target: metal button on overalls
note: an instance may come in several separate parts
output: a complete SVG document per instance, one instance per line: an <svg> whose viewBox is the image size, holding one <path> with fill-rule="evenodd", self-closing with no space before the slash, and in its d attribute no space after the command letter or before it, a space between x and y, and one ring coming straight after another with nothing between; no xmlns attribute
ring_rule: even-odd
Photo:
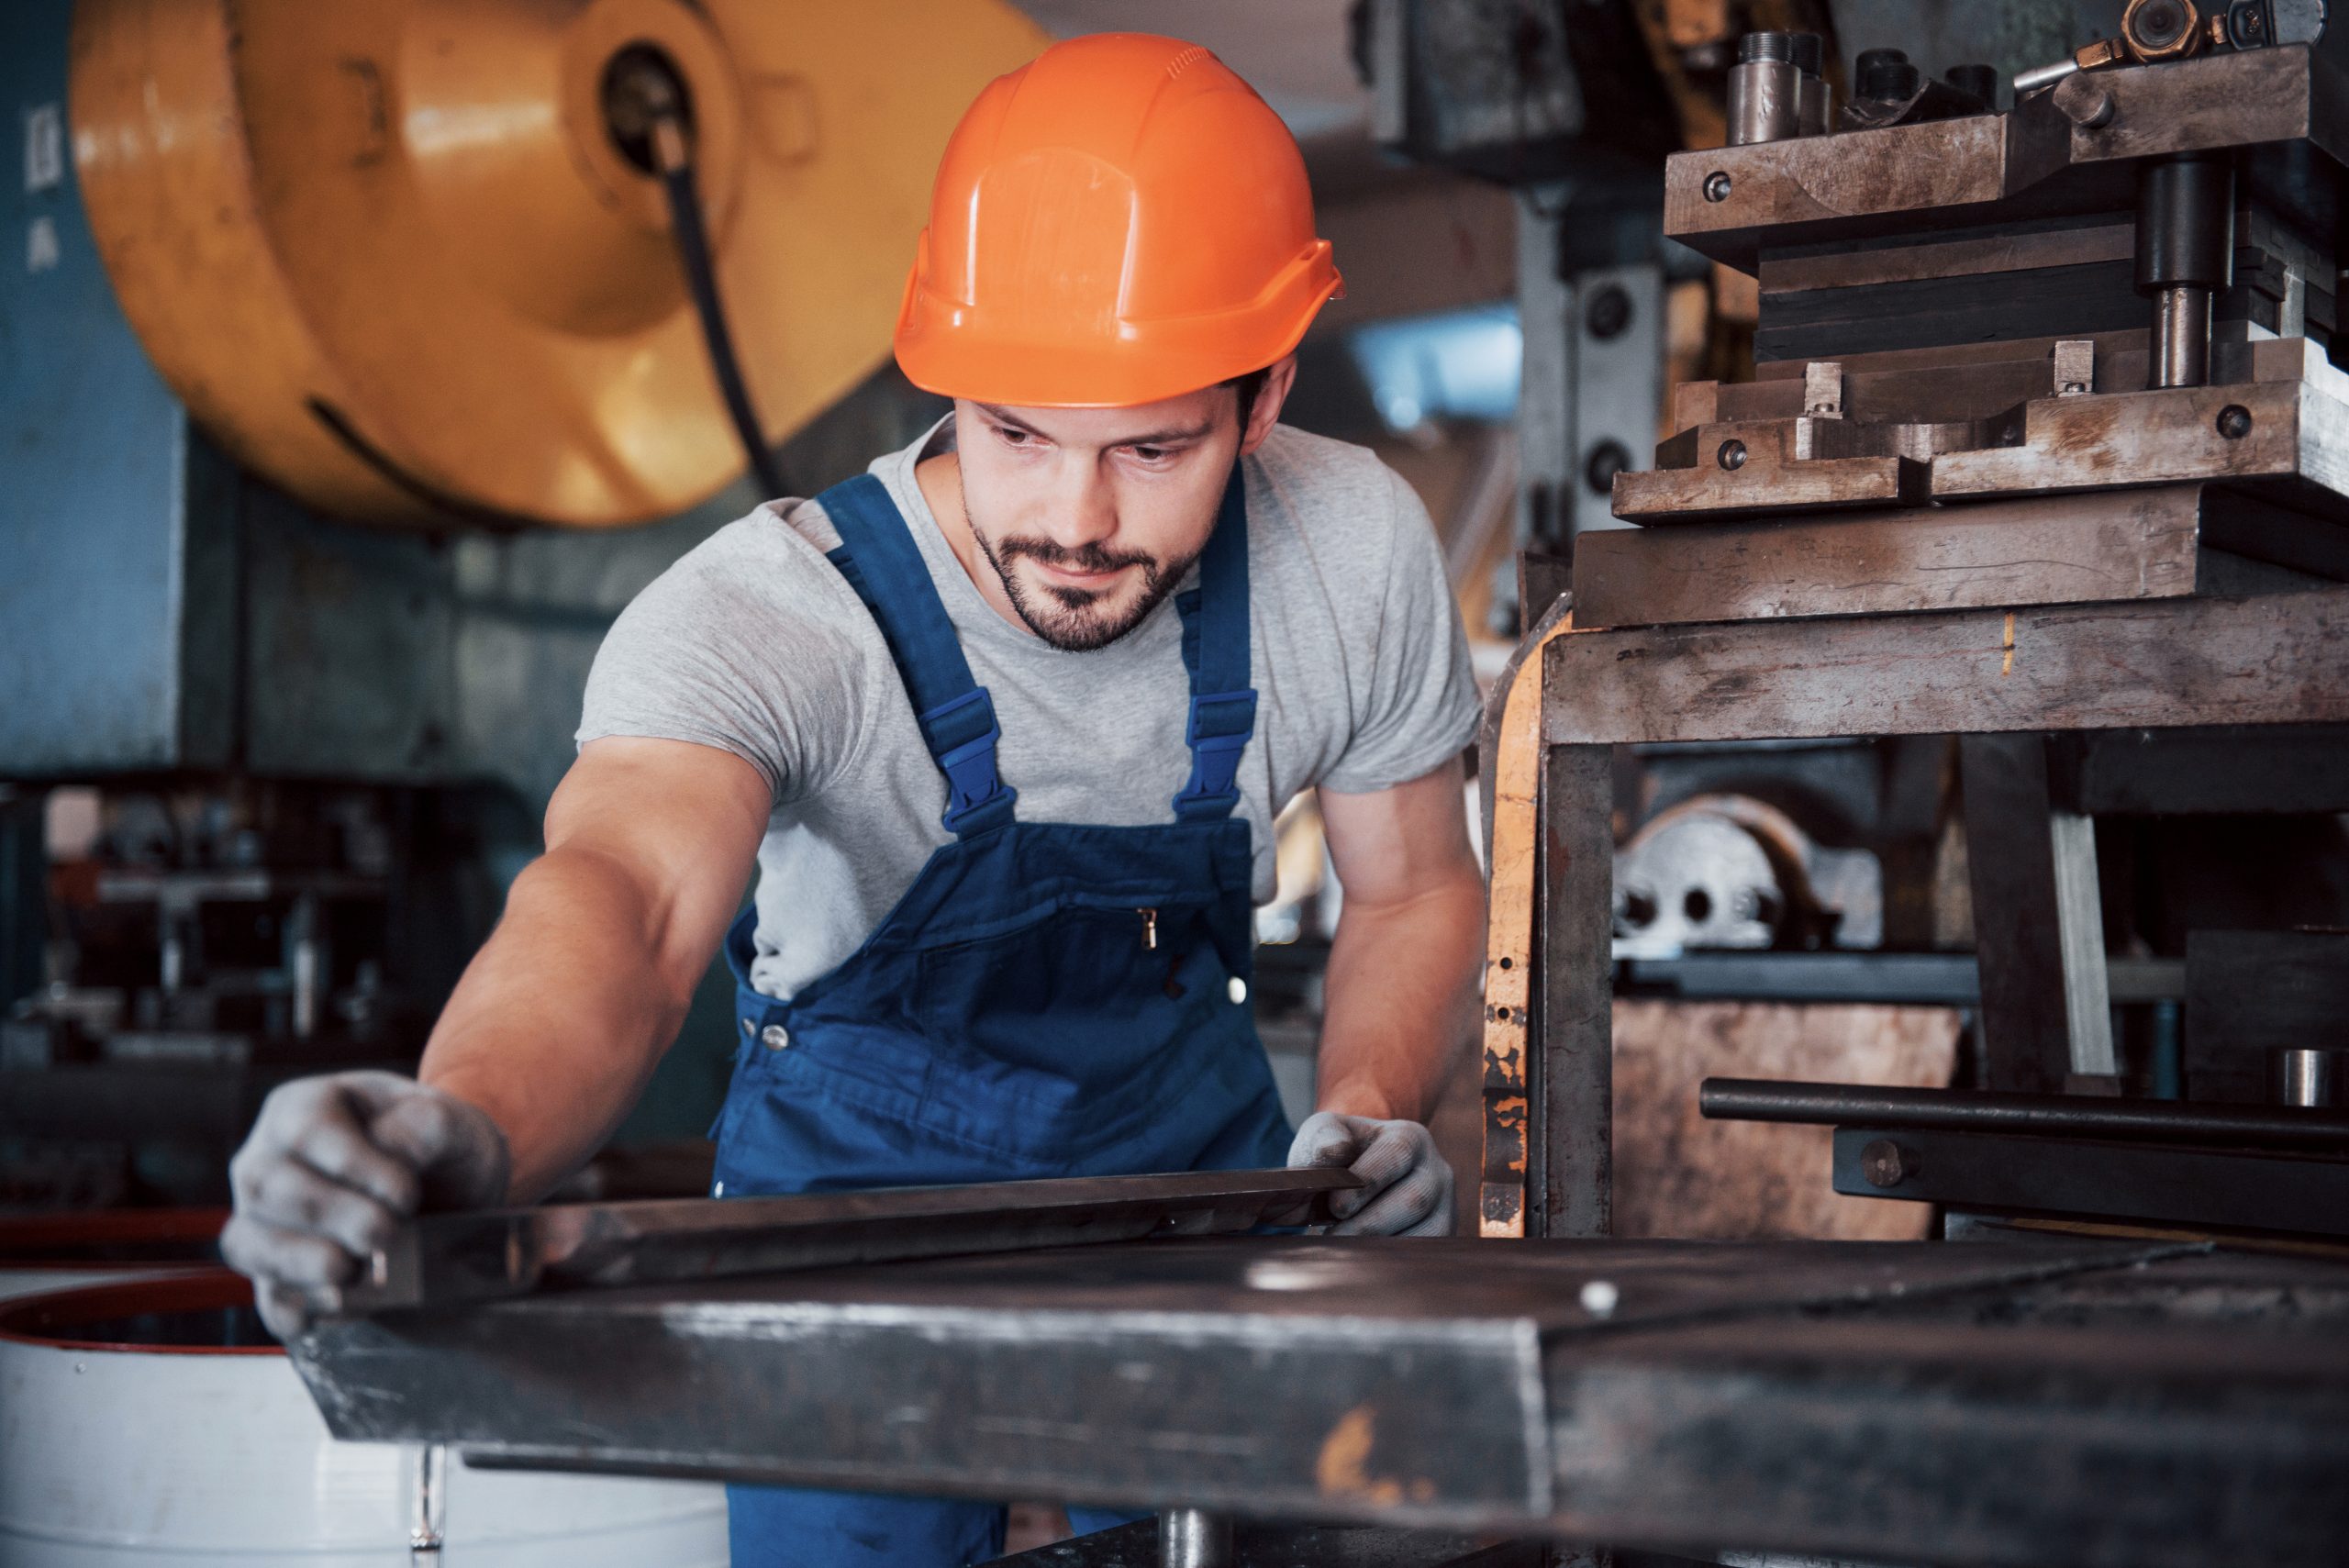
<svg viewBox="0 0 2349 1568"><path fill-rule="evenodd" d="M1031 1177L1280 1165L1291 1138L1245 998L1252 964L1252 840L1248 822L1235 815L1238 762L1253 732L1244 481L1235 467L1193 590L1176 596L1191 694L1186 738L1193 766L1163 825L1127 828L1022 821L996 764L996 723L989 694L975 684L918 545L881 481L862 475L818 497L843 542L831 557L879 623L946 787L945 824L956 836L926 863L895 908L848 960L783 1002L750 986L753 917L746 912L727 939L745 1037L718 1127L718 1189L733 1195ZM1001 1547L1002 1508L987 1505L738 1486L730 1494L736 1565L807 1564L937 1568L993 1556ZM1121 1518L1075 1511L1081 1526L1095 1529Z"/></svg>

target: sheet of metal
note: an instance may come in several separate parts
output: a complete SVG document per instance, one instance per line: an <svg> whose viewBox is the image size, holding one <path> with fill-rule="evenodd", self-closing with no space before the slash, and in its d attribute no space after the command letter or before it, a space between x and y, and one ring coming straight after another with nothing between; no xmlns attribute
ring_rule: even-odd
<svg viewBox="0 0 2349 1568"><path fill-rule="evenodd" d="M1654 1546L1832 1551L1885 1561L2161 1567L2221 1561L2327 1563L2348 1529L2349 1267L2289 1259L2250 1260L2214 1295L2207 1247L2175 1243L1932 1244L1417 1241L1257 1237L1195 1240L911 1262L701 1284L543 1295L456 1311L393 1313L326 1324L291 1347L332 1430L344 1439L453 1441L477 1462L692 1475L980 1497L1045 1496L1110 1507L1206 1507L1263 1520L1369 1524ZM2297 1310L2262 1318L2220 1308L2261 1291L2289 1294Z"/></svg>
<svg viewBox="0 0 2349 1568"><path fill-rule="evenodd" d="M731 1199L692 1199L564 1205L432 1215L413 1223L371 1260L367 1277L345 1292L346 1309L360 1313L489 1300L545 1288L682 1281L914 1258L1236 1231L1321 1210L1329 1195L1363 1184L1347 1170L1307 1169L1061 1179Z"/></svg>

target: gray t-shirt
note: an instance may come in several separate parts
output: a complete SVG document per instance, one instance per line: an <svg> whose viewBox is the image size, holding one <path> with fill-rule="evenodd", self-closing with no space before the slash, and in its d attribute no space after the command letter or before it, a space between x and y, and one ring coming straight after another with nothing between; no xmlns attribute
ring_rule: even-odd
<svg viewBox="0 0 2349 1568"><path fill-rule="evenodd" d="M814 501L768 502L683 557L629 604L602 644L588 682L578 740L621 736L679 740L729 751L756 766L774 794L774 810L760 856L753 984L780 999L839 964L866 938L949 835L940 822L946 795L880 630L825 554L840 539ZM1241 762L1241 806L1254 835L1254 895L1261 904L1275 893L1274 819L1286 802L1311 786L1364 794L1413 780L1459 753L1472 739L1478 707L1466 645L1431 521L1412 489L1368 450L1280 427L1244 464L1250 533L1252 683L1260 694L1255 733ZM1086 653L1059 651L1004 618L983 599L944 539L913 475L916 462L951 442L951 421L871 465L910 526L977 681L989 689L1002 731L997 762L1024 821L1138 825L1174 820L1170 801L1187 780L1187 683L1172 596L1118 643Z"/></svg>

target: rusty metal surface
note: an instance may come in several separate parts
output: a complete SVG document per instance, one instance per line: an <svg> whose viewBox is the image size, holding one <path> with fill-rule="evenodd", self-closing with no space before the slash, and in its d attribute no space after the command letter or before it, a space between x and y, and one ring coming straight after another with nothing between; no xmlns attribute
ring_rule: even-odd
<svg viewBox="0 0 2349 1568"><path fill-rule="evenodd" d="M735 1282L568 1294L328 1324L291 1350L338 1437L459 1443L477 1461L977 1496L1050 1496L1109 1506L1220 1507L1264 1519L1530 1534L1639 1546L1849 1552L1879 1560L2142 1568L2238 1561L2316 1564L2349 1529L2349 1267L2298 1260L2217 1261L2188 1243L1913 1244L1423 1241L1236 1237L934 1261ZM2300 1304L2289 1316L2218 1310L2262 1294Z"/></svg>
<svg viewBox="0 0 2349 1568"><path fill-rule="evenodd" d="M1813 622L1773 621L1564 633L1546 647L1544 737L1553 746L1734 739L2339 722L2349 720L2349 588L2244 598L2174 600L2075 607L2031 607Z"/></svg>
<svg viewBox="0 0 2349 1568"><path fill-rule="evenodd" d="M2179 486L2093 494L2063 499L2015 498L1964 506L1906 508L1725 522L1674 528L1596 531L1578 541L1576 563L1578 621L1594 628L2178 597L2209 591L2215 566L2204 544L2213 515L2243 516L2244 534L2262 532L2275 510L2208 486Z"/></svg>
<svg viewBox="0 0 2349 1568"><path fill-rule="evenodd" d="M1697 1086L1713 1073L1731 1073L1935 1088L1948 1085L1956 1065L1960 1018L1953 1007L1871 1005L1672 1001L1621 997L1614 1007L1614 1207L1617 1233L1624 1237L1742 1240L1775 1237L1867 1240L1919 1240L1930 1234L1928 1212L1837 1195L1820 1176L1831 1161L1831 1134L1827 1129L1710 1121L1699 1115Z"/></svg>
<svg viewBox="0 0 2349 1568"><path fill-rule="evenodd" d="M453 1306L540 1290L696 1280L913 1258L1239 1231L1309 1210L1331 1193L1362 1184L1349 1171L1303 1169L1054 1179L760 1197L567 1204L430 1215L409 1224L371 1261L370 1273L344 1291L344 1310L356 1313Z"/></svg>
<svg viewBox="0 0 2349 1568"><path fill-rule="evenodd" d="M2341 79L2304 46L2288 47L2099 72L2094 84L2110 98L2113 112L2101 126L2077 125L2048 94L2005 113L1674 155L1666 163L1664 230L1711 258L1752 272L1761 247L1855 241L1895 232L1977 226L2066 211L2127 210L2131 160L2160 154L2304 141L2336 168L2346 150Z"/></svg>
<svg viewBox="0 0 2349 1568"><path fill-rule="evenodd" d="M1614 476L1616 514L1646 524L1673 524L1725 517L2208 482L2259 486L2292 505L2349 517L2349 380L2328 365L2306 364L2308 379L2062 395L2043 361L2006 362L2005 372L1923 373L1943 384L1942 400L1970 385L2009 391L2023 368L2038 384L2030 399L1996 413L1937 418L1874 385L1854 395L1851 417L1807 416L1715 419L1682 431L1657 448L1657 468ZM1787 404L1800 391L1779 380L1730 402Z"/></svg>

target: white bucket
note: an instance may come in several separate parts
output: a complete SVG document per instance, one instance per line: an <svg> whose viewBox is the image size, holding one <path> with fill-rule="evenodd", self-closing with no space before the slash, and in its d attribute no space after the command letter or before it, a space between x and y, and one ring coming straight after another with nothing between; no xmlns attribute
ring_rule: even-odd
<svg viewBox="0 0 2349 1568"><path fill-rule="evenodd" d="M0 1301L155 1274L217 1265L217 1240L228 1211L208 1207L78 1211L0 1218Z"/></svg>
<svg viewBox="0 0 2349 1568"><path fill-rule="evenodd" d="M577 1568L723 1565L729 1557L723 1488L710 1484L470 1469L440 1448L334 1441L284 1353L262 1332L243 1278L218 1269L28 1297L0 1306L0 1565L126 1568L130 1564L273 1563L382 1568ZM438 1538L439 1552L412 1557L412 1549Z"/></svg>

